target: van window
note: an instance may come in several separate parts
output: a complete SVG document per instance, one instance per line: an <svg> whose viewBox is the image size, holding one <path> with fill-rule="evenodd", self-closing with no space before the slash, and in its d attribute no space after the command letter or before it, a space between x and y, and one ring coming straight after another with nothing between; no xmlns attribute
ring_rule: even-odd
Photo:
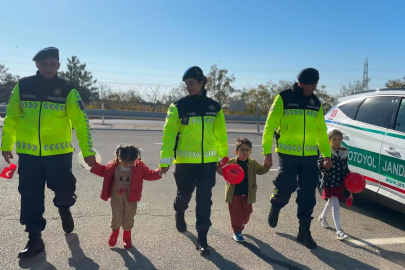
<svg viewBox="0 0 405 270"><path fill-rule="evenodd" d="M340 106L339 107L340 110L347 116L352 119L354 119L360 104L362 103L364 99L357 99L352 101L351 101Z"/></svg>
<svg viewBox="0 0 405 270"><path fill-rule="evenodd" d="M383 96L381 97L375 97L367 98L360 106L356 115L355 120L365 123L385 128L389 128L388 127L394 106L394 97L387 97Z"/></svg>
<svg viewBox="0 0 405 270"><path fill-rule="evenodd" d="M395 124L395 130L405 133L405 98L403 98L399 109Z"/></svg>

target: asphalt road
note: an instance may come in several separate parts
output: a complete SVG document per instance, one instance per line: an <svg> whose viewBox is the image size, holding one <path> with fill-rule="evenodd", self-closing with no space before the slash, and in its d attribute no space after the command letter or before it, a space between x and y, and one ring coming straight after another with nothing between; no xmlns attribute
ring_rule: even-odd
<svg viewBox="0 0 405 270"><path fill-rule="evenodd" d="M274 229L268 226L267 217L270 205L269 197L273 187L272 181L276 175L277 165L268 174L258 177L258 198L250 221L245 230L246 244L240 244L233 241L227 205L224 201L224 180L218 176L216 185L213 191L212 226L209 233L209 243L213 249L211 256L204 258L199 255L194 245L196 239L195 222L195 207L194 196L186 215L189 232L182 234L176 231L174 221L173 201L176 191L172 170L159 181L145 182L142 199L139 205L133 232L133 248L125 251L120 240L115 248L108 247L110 212L110 204L100 199L102 179L91 174L80 167L76 161L77 151L74 156L73 172L76 176L78 200L72 211L76 224L76 230L68 236L63 233L59 216L52 202L53 195L50 190L46 190L46 211L47 227L43 234L47 251L32 259L19 261L17 257L18 251L25 246L27 236L19 222L20 200L17 174L10 180L0 179L0 189L2 193L2 201L0 209L0 269L181 269L346 269L405 269L405 215L361 198L355 198L353 207L341 209L342 226L353 240L342 242L338 241L333 230L323 229L315 218L312 228L312 233L319 246L318 250L310 251L295 241L298 228L296 213L295 194L281 213L278 227ZM157 168L158 164L162 131L106 130L93 130L94 147L101 153L104 163L114 158L115 147L120 143L131 143L141 146L144 151L142 157L144 162L152 168ZM229 133L228 140L232 145L238 136L247 136L254 144L252 157L261 161L261 134ZM318 196L314 216L317 217L326 203ZM233 156L234 147L230 146L228 155ZM2 159L0 169L4 167L5 163ZM329 216L329 223L333 225L333 220Z"/></svg>

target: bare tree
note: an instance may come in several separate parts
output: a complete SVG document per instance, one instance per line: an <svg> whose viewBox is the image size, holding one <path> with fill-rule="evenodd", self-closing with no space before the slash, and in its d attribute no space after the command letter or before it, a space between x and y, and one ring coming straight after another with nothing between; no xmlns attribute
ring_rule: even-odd
<svg viewBox="0 0 405 270"><path fill-rule="evenodd" d="M355 93L363 91L364 87L364 85L362 81L356 80L358 81L350 82L346 85L342 85L339 95L341 97L347 96ZM372 79L370 78L369 77L368 82Z"/></svg>
<svg viewBox="0 0 405 270"><path fill-rule="evenodd" d="M229 70L223 69L218 69L217 65L213 65L210 72L207 77L208 77L208 81L206 86L209 95L219 102L219 103L224 105L228 104L230 98L233 94L239 92L231 85L236 79L234 75L227 75Z"/></svg>
<svg viewBox="0 0 405 270"><path fill-rule="evenodd" d="M159 101L159 100L161 93L160 86L158 85L159 86L152 87L148 90L150 91L146 91L145 94L149 102L151 102L153 106L153 111L156 111L156 105Z"/></svg>

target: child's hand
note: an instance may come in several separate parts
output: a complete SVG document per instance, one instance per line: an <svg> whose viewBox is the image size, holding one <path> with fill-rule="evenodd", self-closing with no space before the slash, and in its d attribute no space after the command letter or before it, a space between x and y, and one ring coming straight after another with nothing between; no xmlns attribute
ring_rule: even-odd
<svg viewBox="0 0 405 270"><path fill-rule="evenodd" d="M331 158L326 157L323 164L323 167L328 170L333 166L333 162L332 162Z"/></svg>
<svg viewBox="0 0 405 270"><path fill-rule="evenodd" d="M166 174L169 170L170 166L168 167L161 167L160 170L161 173Z"/></svg>
<svg viewBox="0 0 405 270"><path fill-rule="evenodd" d="M222 169L219 167L217 167L217 173L221 175L222 175Z"/></svg>

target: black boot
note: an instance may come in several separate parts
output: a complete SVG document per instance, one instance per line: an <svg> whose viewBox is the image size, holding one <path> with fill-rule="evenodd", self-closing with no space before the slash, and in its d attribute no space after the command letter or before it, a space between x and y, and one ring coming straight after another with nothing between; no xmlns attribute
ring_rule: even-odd
<svg viewBox="0 0 405 270"><path fill-rule="evenodd" d="M310 249L315 249L318 247L311 235L310 229L311 219L300 219L299 222L299 232L297 237L297 241L302 243L305 246Z"/></svg>
<svg viewBox="0 0 405 270"><path fill-rule="evenodd" d="M58 209L60 217L61 217L62 225L63 229L67 235L68 234L71 233L74 229L74 221L69 207L59 207Z"/></svg>
<svg viewBox="0 0 405 270"><path fill-rule="evenodd" d="M210 249L207 243L207 238L208 230L202 230L198 231L197 247L196 247L200 254L200 255L205 256L210 255Z"/></svg>
<svg viewBox="0 0 405 270"><path fill-rule="evenodd" d="M187 225L185 221L184 212L176 212L175 217L176 223L176 227L178 231L179 232L183 232L187 231Z"/></svg>
<svg viewBox="0 0 405 270"><path fill-rule="evenodd" d="M39 254L40 253L45 251L45 245L41 237L41 233L29 233L29 239L27 244L24 250L20 251L19 255L18 253L18 258L22 259L23 258L28 258L33 257Z"/></svg>
<svg viewBox="0 0 405 270"><path fill-rule="evenodd" d="M281 209L275 209L272 207L269 214L268 218L268 222L270 226L270 227L275 228L277 226L280 210Z"/></svg>

